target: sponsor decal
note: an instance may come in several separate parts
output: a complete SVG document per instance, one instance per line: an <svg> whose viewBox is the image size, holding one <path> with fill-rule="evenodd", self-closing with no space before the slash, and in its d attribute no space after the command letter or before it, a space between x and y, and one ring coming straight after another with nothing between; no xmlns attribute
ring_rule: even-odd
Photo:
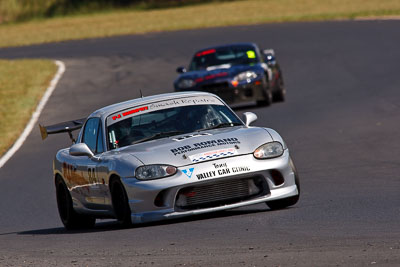
<svg viewBox="0 0 400 267"><path fill-rule="evenodd" d="M119 114L117 115L112 117L113 121L114 120L121 118L121 114Z"/></svg>
<svg viewBox="0 0 400 267"><path fill-rule="evenodd" d="M256 58L256 55L254 51L250 50L246 52L248 57L249 58L254 59L252 58Z"/></svg>
<svg viewBox="0 0 400 267"><path fill-rule="evenodd" d="M238 154L237 150L233 148L230 148L226 149L222 149L214 151L211 151L194 155L190 156L189 155L190 160L194 163L197 163L203 161L225 157L236 155Z"/></svg>
<svg viewBox="0 0 400 267"><path fill-rule="evenodd" d="M209 172L199 173L201 174L196 174L197 179L200 180L211 178L215 177L216 175L216 171L207 171Z"/></svg>
<svg viewBox="0 0 400 267"><path fill-rule="evenodd" d="M64 161L62 169L62 173L66 181L72 186L74 186L79 185L79 186L83 185L87 185L88 183L84 176L84 174L82 171L78 171L76 167L71 164L65 163Z"/></svg>
<svg viewBox="0 0 400 267"><path fill-rule="evenodd" d="M142 107L131 110L123 113L123 116L127 116L135 113L139 113L137 112L148 110L148 106L144 106L146 107Z"/></svg>
<svg viewBox="0 0 400 267"><path fill-rule="evenodd" d="M143 106L145 107L142 107L130 110L122 113L122 117L121 114L119 114L115 116L112 117L113 120L116 120L129 115L143 111L148 110L148 106Z"/></svg>
<svg viewBox="0 0 400 267"><path fill-rule="evenodd" d="M62 173L67 183L71 190L73 190L85 196L88 196L90 192L90 187L88 183L88 180L90 177L89 171L86 177L85 173L81 170L77 170L76 166L64 162L62 168Z"/></svg>
<svg viewBox="0 0 400 267"><path fill-rule="evenodd" d="M210 50L205 50L197 53L196 56L197 57L205 56L206 55L216 53L216 49L208 49Z"/></svg>
<svg viewBox="0 0 400 267"><path fill-rule="evenodd" d="M231 145L240 144L240 142L238 138L234 137L228 137L230 138L214 139L205 141L191 144L192 145L187 145L170 149L171 153L175 154L174 155L174 156L201 149L215 147L225 145Z"/></svg>
<svg viewBox="0 0 400 267"><path fill-rule="evenodd" d="M245 165L241 166L239 166L229 167L227 163L222 163L218 164L214 163L212 165L214 168L214 170L208 171L201 173L196 174L196 178L199 180L202 180L211 178L237 174L242 173L250 172L251 171L250 167Z"/></svg>
<svg viewBox="0 0 400 267"><path fill-rule="evenodd" d="M250 171L250 167L246 166L240 166L236 167L232 167L231 169L233 173L246 172Z"/></svg>
<svg viewBox="0 0 400 267"><path fill-rule="evenodd" d="M212 96L197 96L193 97L185 97L177 99L161 101L152 103L145 106L135 108L119 112L107 118L107 125L109 126L123 119L138 115L138 114L142 114L158 110L166 109L174 107L178 107L194 105L212 104L213 105L225 105L221 101L216 98Z"/></svg>
<svg viewBox="0 0 400 267"><path fill-rule="evenodd" d="M187 169L183 169L182 172L187 176L189 177L187 178L191 178L192 174L193 174L194 168L191 168Z"/></svg>
<svg viewBox="0 0 400 267"><path fill-rule="evenodd" d="M149 110L153 111L154 110L166 109L167 108L194 105L210 104L223 105L219 100L214 97L210 96L200 96L198 97L190 97L178 99L164 101L153 103L149 105Z"/></svg>
<svg viewBox="0 0 400 267"><path fill-rule="evenodd" d="M94 188L99 188L99 184L96 169L96 165L89 165L87 166L88 180L90 185Z"/></svg>
<svg viewBox="0 0 400 267"><path fill-rule="evenodd" d="M190 138L196 137L207 136L209 136L213 134L205 133L198 133L194 134L188 135L177 137L179 138L173 138L172 140L180 142L178 141L182 141Z"/></svg>
<svg viewBox="0 0 400 267"><path fill-rule="evenodd" d="M194 137L198 137L202 136L213 135L209 133L197 133L195 134L191 134L183 136L177 137L178 138L173 138L172 140L180 142L181 141Z"/></svg>
<svg viewBox="0 0 400 267"><path fill-rule="evenodd" d="M211 164L213 165L215 169L223 168L227 168L227 163L222 163L218 164L216 163Z"/></svg>

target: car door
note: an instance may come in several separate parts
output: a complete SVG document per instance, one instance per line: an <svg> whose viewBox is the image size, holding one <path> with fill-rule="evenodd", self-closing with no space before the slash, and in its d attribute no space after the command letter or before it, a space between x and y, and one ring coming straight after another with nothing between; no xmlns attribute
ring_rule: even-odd
<svg viewBox="0 0 400 267"><path fill-rule="evenodd" d="M89 209L101 209L104 205L105 198L103 191L104 180L102 177L103 175L99 173L99 166L101 163L101 155L104 151L104 146L102 140L102 131L101 122L100 118L91 118L87 120L84 128L81 141L86 144L95 156L91 158L87 157L77 157L81 159L76 161L78 171L82 171L86 184L84 190L86 191L85 198L82 203Z"/></svg>

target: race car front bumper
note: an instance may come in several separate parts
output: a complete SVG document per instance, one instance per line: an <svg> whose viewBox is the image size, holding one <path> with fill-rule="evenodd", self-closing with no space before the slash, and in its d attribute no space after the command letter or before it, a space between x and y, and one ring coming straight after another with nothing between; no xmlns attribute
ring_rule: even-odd
<svg viewBox="0 0 400 267"><path fill-rule="evenodd" d="M215 94L222 98L227 104L237 104L256 101L261 101L265 99L264 91L264 87L262 79L258 78L254 80L248 81L250 82L244 81L239 82L236 86L233 85L233 81L231 78L227 79L218 79L211 82L199 84L194 87L186 89L182 89L176 88L175 91L201 91Z"/></svg>
<svg viewBox="0 0 400 267"><path fill-rule="evenodd" d="M199 90L215 94L222 98L227 104L234 104L246 102L264 100L263 89L263 85L256 81L249 83L240 84L235 87L227 81L227 82L214 83L201 86Z"/></svg>
<svg viewBox="0 0 400 267"><path fill-rule="evenodd" d="M299 193L295 182L295 174L290 164L289 151L285 150L284 154L278 158L263 160L255 159L252 154L225 158L190 165L179 168L178 172L173 176L161 179L148 181L142 181L132 178L126 178L122 179L126 189L132 214L131 219L133 223L142 223L175 218L212 212L236 208L294 196Z"/></svg>

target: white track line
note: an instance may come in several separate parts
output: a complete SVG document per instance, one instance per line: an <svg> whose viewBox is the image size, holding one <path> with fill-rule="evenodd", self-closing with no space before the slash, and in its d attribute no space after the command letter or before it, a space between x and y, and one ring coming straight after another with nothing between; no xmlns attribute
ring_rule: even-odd
<svg viewBox="0 0 400 267"><path fill-rule="evenodd" d="M51 81L49 86L46 91L38 105L29 122L22 133L17 140L9 150L5 153L3 157L0 158L0 168L15 154L22 145L26 139L29 135L36 123L43 109L54 90L57 84L65 71L65 64L61 61L56 60L55 63L58 67L58 71L54 77Z"/></svg>

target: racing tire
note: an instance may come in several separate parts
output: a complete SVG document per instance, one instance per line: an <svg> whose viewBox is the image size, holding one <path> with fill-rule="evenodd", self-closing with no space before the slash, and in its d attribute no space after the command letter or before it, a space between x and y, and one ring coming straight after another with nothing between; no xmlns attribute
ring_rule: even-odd
<svg viewBox="0 0 400 267"><path fill-rule="evenodd" d="M64 226L67 230L88 229L93 228L95 224L96 218L90 216L79 214L73 209L73 205L71 196L69 191L66 185L61 177L57 177L56 182L56 192L57 204L60 218Z"/></svg>
<svg viewBox="0 0 400 267"><path fill-rule="evenodd" d="M280 76L278 81L277 82L277 88L274 93L273 98L274 102L283 102L285 101L286 93L286 89L285 89L282 77Z"/></svg>
<svg viewBox="0 0 400 267"><path fill-rule="evenodd" d="M116 218L124 227L130 227L132 226L130 205L129 207L127 194L124 187L119 178L116 178L111 181L110 186L111 195L113 208Z"/></svg>
<svg viewBox="0 0 400 267"><path fill-rule="evenodd" d="M257 106L268 106L272 104L273 100L273 95L271 91L271 89L269 83L264 76L263 80L262 85L263 83L263 89L262 93L264 98L263 100L258 100L257 102Z"/></svg>
<svg viewBox="0 0 400 267"><path fill-rule="evenodd" d="M295 183L298 191L297 195L282 199L275 200L266 202L267 206L271 209L274 210L283 209L287 207L295 205L298 201L300 197L300 183L298 174L295 166L291 158L290 161L290 166L291 166L295 176Z"/></svg>

